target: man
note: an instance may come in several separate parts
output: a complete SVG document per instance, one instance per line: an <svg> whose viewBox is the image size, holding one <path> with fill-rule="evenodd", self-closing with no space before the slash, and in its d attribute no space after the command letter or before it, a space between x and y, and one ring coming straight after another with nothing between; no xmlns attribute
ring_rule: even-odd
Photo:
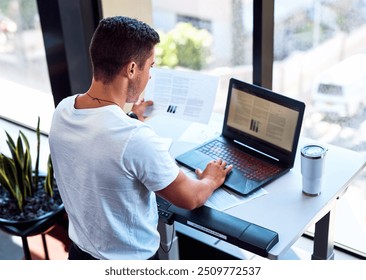
<svg viewBox="0 0 366 280"><path fill-rule="evenodd" d="M93 67L93 80L86 93L65 98L57 107L53 117L49 138L51 154L58 186L69 220L69 237L73 242L69 254L69 259L156 259L160 241L157 229L158 217L155 193L176 205L188 209L193 209L202 205L217 187L222 184L226 175L233 168L221 160L210 162L204 171L196 170L197 180L188 178L178 167L167 151L163 143L150 127L142 122L145 108L152 105L151 101L138 100L150 77L150 69L154 64L154 49L159 40L158 33L145 23L130 18L118 16L101 20L93 36L90 48L90 55ZM126 115L122 109L126 103L134 103L130 116Z"/></svg>

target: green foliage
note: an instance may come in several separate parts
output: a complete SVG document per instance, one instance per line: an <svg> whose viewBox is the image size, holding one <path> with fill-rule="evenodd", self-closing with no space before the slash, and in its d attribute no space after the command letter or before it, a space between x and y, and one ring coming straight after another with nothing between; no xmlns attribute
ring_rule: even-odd
<svg viewBox="0 0 366 280"><path fill-rule="evenodd" d="M156 48L156 64L161 67L164 66L170 68L174 68L178 66L184 67L196 70L200 70L207 65L210 53L209 49L212 41L212 37L209 32L203 29L200 30L194 27L189 23L179 23L174 29L167 33L159 32L161 41Z"/></svg>
<svg viewBox="0 0 366 280"><path fill-rule="evenodd" d="M22 210L25 199L29 196L32 196L38 185L39 177L38 171L40 147L40 120L39 117L36 131L37 137L37 155L35 171L33 173L32 165L32 161L29 143L27 137L20 130L16 143L6 131L7 139L7 143L11 154L11 158L3 154L0 154L0 187L5 188L16 201L20 210ZM54 184L53 179L53 169L50 156L49 155L48 166L48 170L44 187L47 194L53 197L53 188Z"/></svg>

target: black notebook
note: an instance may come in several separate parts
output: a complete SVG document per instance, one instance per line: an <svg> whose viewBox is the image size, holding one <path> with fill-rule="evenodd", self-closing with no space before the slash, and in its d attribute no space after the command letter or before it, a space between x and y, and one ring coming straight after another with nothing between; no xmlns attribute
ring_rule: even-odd
<svg viewBox="0 0 366 280"><path fill-rule="evenodd" d="M221 135L186 152L176 157L177 162L193 170L200 168L202 171L210 160L221 158L234 166L233 170L229 173L223 185L241 195L246 195L276 179L290 170L294 164L303 118L305 107L303 102L284 96L267 89L232 78L229 85L224 121Z"/></svg>

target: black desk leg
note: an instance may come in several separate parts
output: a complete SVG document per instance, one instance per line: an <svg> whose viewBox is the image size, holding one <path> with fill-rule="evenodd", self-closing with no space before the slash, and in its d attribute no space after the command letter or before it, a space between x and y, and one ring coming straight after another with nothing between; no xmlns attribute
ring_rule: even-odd
<svg viewBox="0 0 366 280"><path fill-rule="evenodd" d="M27 241L27 237L21 237L22 239L23 250L24 254L25 260L30 260L32 259L31 256L28 243Z"/></svg>
<svg viewBox="0 0 366 280"><path fill-rule="evenodd" d="M334 259L334 215L335 209L333 209L317 222L315 226L314 245L313 251L312 260L327 260Z"/></svg>

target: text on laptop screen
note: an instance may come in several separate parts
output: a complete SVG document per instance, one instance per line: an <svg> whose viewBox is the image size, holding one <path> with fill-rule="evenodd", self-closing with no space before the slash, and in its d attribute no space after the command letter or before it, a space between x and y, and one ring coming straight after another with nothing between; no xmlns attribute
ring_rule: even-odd
<svg viewBox="0 0 366 280"><path fill-rule="evenodd" d="M283 149L291 152L297 123L298 122L299 112L264 99L237 89L233 87L227 122L228 126L253 136L270 143Z"/></svg>

